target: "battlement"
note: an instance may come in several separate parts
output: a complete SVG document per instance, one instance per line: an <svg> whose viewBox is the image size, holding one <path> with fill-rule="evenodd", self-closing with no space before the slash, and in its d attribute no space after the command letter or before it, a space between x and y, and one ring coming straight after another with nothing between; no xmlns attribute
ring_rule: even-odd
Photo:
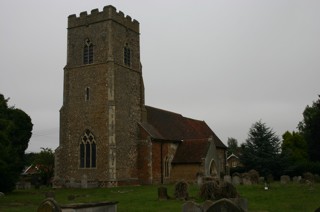
<svg viewBox="0 0 320 212"><path fill-rule="evenodd" d="M133 19L129 16L125 16L123 12L121 11L117 12L116 8L110 5L109 6L105 6L101 12L100 13L98 9L95 9L91 10L91 14L89 14L85 11L80 13L79 17L78 17L74 14L69 16L68 19L68 29L73 28L81 26L86 26L95 23L105 21L112 20L138 33L139 33L139 23L138 21Z"/></svg>

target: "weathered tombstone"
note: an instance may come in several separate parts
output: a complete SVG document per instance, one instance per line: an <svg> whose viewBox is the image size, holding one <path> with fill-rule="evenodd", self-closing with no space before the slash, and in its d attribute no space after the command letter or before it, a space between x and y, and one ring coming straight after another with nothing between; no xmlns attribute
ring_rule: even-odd
<svg viewBox="0 0 320 212"><path fill-rule="evenodd" d="M231 183L231 176L229 175L225 175L224 178L224 182L228 182Z"/></svg>
<svg viewBox="0 0 320 212"><path fill-rule="evenodd" d="M197 185L200 186L203 184L203 175L201 174L197 174Z"/></svg>
<svg viewBox="0 0 320 212"><path fill-rule="evenodd" d="M88 184L87 177L86 175L83 175L81 179L81 188L88 188Z"/></svg>
<svg viewBox="0 0 320 212"><path fill-rule="evenodd" d="M42 202L38 208L37 212L61 212L61 208L60 207L54 199L50 198L46 199Z"/></svg>
<svg viewBox="0 0 320 212"><path fill-rule="evenodd" d="M191 201L188 201L182 205L182 212L202 212L202 210L201 206L200 206L197 204Z"/></svg>
<svg viewBox="0 0 320 212"><path fill-rule="evenodd" d="M259 184L264 184L265 182L265 178L263 177L259 177Z"/></svg>
<svg viewBox="0 0 320 212"><path fill-rule="evenodd" d="M158 190L158 199L161 200L165 200L169 199L169 197L167 193L167 188L165 187L159 187Z"/></svg>
<svg viewBox="0 0 320 212"><path fill-rule="evenodd" d="M210 200L206 200L202 205L202 207L203 211L207 211L207 210L214 202Z"/></svg>
<svg viewBox="0 0 320 212"><path fill-rule="evenodd" d="M232 177L232 183L233 185L237 185L241 184L241 178L237 175L236 175Z"/></svg>
<svg viewBox="0 0 320 212"><path fill-rule="evenodd" d="M242 180L243 184L246 185L252 185L252 183L250 179L251 178L247 178L245 176Z"/></svg>
<svg viewBox="0 0 320 212"><path fill-rule="evenodd" d="M207 210L207 212L223 212L228 211L237 212L241 212L245 211L240 208L230 200L226 199L220 199L212 204Z"/></svg>
<svg viewBox="0 0 320 212"><path fill-rule="evenodd" d="M290 176L286 175L282 175L280 178L281 185L282 184L286 184L290 182Z"/></svg>
<svg viewBox="0 0 320 212"><path fill-rule="evenodd" d="M244 211L248 211L248 200L243 198L231 198L230 200L233 202L240 208Z"/></svg>
<svg viewBox="0 0 320 212"><path fill-rule="evenodd" d="M301 176L294 176L292 179L293 182L295 183L299 183L301 180Z"/></svg>
<svg viewBox="0 0 320 212"><path fill-rule="evenodd" d="M0 197L4 197L6 195L4 193L0 192Z"/></svg>

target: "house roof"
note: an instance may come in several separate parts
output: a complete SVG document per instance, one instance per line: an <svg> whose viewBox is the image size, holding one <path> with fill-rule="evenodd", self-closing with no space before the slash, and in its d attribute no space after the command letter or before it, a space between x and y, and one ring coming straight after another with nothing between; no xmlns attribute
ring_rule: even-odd
<svg viewBox="0 0 320 212"><path fill-rule="evenodd" d="M195 142L203 139L208 140L209 137L213 137L216 146L222 148L227 148L209 127L204 121L197 120L185 117L180 114L148 106L145 106L147 113L147 121L139 124L148 132L151 137L155 139L177 141L185 141L189 140ZM199 143L191 143L188 145L200 145L200 141Z"/></svg>
<svg viewBox="0 0 320 212"><path fill-rule="evenodd" d="M237 158L238 160L239 158L239 157L233 153L231 155L227 157L227 161L228 160L233 157Z"/></svg>

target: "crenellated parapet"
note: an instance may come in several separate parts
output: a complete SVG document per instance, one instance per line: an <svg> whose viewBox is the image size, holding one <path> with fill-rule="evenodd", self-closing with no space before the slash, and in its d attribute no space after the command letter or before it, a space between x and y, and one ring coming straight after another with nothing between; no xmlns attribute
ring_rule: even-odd
<svg viewBox="0 0 320 212"><path fill-rule="evenodd" d="M68 28L73 28L81 26L85 26L99 22L112 20L138 33L139 33L139 23L137 20L133 19L129 16L125 16L123 12L121 11L117 12L116 8L110 5L109 6L105 6L101 12L97 9L95 9L91 10L91 14L89 14L85 11L80 13L79 17L78 17L74 14L69 16L68 19Z"/></svg>

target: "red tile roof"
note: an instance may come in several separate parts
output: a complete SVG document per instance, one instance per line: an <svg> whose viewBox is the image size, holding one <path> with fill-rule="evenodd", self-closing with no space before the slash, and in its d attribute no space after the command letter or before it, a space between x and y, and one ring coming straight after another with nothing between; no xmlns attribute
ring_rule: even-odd
<svg viewBox="0 0 320 212"><path fill-rule="evenodd" d="M206 139L198 139L194 140L185 140L180 144L172 161L172 164L184 164L197 163L201 163L203 158L205 158L207 154L210 144L210 142Z"/></svg>
<svg viewBox="0 0 320 212"><path fill-rule="evenodd" d="M148 106L145 106L147 113L147 123L140 123L143 128L150 134L150 136L156 139L181 141L182 140L198 140L204 139L208 140L209 137L213 137L213 139L217 147L226 148L226 147L222 142L209 127L204 121L197 120L189 118L184 117L180 114L175 113L152 107Z"/></svg>

